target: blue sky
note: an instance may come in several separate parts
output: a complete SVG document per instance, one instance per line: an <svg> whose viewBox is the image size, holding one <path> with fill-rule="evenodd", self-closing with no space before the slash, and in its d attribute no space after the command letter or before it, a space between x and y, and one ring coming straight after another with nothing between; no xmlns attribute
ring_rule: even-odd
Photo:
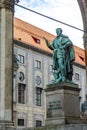
<svg viewBox="0 0 87 130"><path fill-rule="evenodd" d="M83 29L83 26L81 14L77 1L78 0L20 0L19 4L23 6L38 12L53 18L58 20L69 24L79 28L82 29ZM83 48L83 32L77 30L64 25L59 23L43 17L34 13L31 12L23 9L19 7L15 6L15 16L27 22L51 33L55 35L56 35L55 30L56 28L61 27L63 29L63 33L68 36L72 40L73 44L81 48Z"/></svg>

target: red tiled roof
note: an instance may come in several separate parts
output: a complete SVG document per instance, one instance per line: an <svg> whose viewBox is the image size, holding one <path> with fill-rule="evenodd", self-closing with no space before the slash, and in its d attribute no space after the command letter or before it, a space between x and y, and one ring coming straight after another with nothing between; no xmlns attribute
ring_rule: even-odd
<svg viewBox="0 0 87 130"><path fill-rule="evenodd" d="M39 28L28 23L17 18L14 18L14 39L21 41L26 44L31 45L37 48L44 50L48 52L52 52L51 53L53 52L47 47L45 42L43 38L44 37L45 37L51 42L55 37L55 36ZM85 65L85 60L84 62L85 57L85 53L84 50L76 46L74 46L75 52L75 62L81 64L81 65Z"/></svg>
<svg viewBox="0 0 87 130"><path fill-rule="evenodd" d="M85 51L82 49L76 46L74 46L75 54L75 62L85 66Z"/></svg>

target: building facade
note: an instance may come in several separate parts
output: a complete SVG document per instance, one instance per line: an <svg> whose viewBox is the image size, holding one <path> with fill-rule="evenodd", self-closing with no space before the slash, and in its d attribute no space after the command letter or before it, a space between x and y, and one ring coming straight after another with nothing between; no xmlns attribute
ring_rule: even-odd
<svg viewBox="0 0 87 130"><path fill-rule="evenodd" d="M14 21L14 53L16 56L18 60L18 66L19 66L15 77L13 83L14 83L13 88L13 120L16 127L16 128L27 127L34 127L43 126L45 125L46 113L46 95L45 91L46 85L52 83L54 79L52 72L52 53L46 46L43 37L46 37L51 42L55 36L30 24L27 23L19 19L15 18ZM77 84L78 84L81 89L80 94L80 99L81 105L86 99L86 87L87 89L86 82L86 74L85 61L85 57L84 50L75 46L74 45L75 50L75 54L76 58L73 67L73 82Z"/></svg>

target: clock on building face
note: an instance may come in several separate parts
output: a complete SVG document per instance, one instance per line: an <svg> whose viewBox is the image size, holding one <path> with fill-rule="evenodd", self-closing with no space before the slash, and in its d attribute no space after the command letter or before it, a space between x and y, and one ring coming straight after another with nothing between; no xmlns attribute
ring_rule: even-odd
<svg viewBox="0 0 87 130"><path fill-rule="evenodd" d="M41 84L41 80L40 76L36 76L36 84L39 85Z"/></svg>
<svg viewBox="0 0 87 130"><path fill-rule="evenodd" d="M19 77L20 81L23 81L25 77L23 72L19 72Z"/></svg>

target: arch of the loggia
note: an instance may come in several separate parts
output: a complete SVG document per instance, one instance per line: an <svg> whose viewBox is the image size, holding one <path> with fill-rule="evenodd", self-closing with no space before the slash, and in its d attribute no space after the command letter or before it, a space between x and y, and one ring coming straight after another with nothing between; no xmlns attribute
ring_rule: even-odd
<svg viewBox="0 0 87 130"><path fill-rule="evenodd" d="M81 11L83 23L83 28L85 32L84 33L83 39L84 43L85 53L85 57L86 65L87 67L87 0L77 0L78 3Z"/></svg>
<svg viewBox="0 0 87 130"><path fill-rule="evenodd" d="M87 32L87 0L77 0L81 11L83 22L83 27L85 32ZM85 48L87 45L87 33L84 33L84 40L83 38L84 41L85 46L84 44ZM87 48L86 47L86 49L87 49Z"/></svg>

